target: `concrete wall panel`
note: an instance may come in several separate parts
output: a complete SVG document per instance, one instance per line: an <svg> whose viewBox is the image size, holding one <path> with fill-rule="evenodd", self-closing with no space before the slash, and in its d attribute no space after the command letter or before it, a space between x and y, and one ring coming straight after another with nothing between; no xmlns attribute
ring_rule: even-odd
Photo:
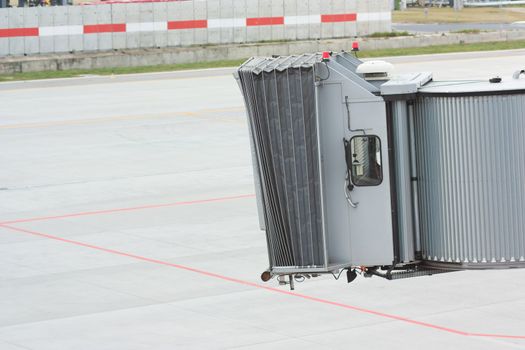
<svg viewBox="0 0 525 350"><path fill-rule="evenodd" d="M233 20L234 14L234 0L220 0L220 17L223 21L224 25L220 30L220 43L232 43L234 40L234 26L235 24Z"/></svg>
<svg viewBox="0 0 525 350"><path fill-rule="evenodd" d="M9 21L8 10L4 9L0 9L0 29L8 29L9 27ZM0 38L0 56L4 56L9 55L9 39L7 38Z"/></svg>
<svg viewBox="0 0 525 350"><path fill-rule="evenodd" d="M126 23L140 23L140 3L132 3L130 4L126 4ZM126 47L131 49L140 47L140 32L126 32Z"/></svg>
<svg viewBox="0 0 525 350"><path fill-rule="evenodd" d="M9 28L22 28L24 25L24 8L7 8L8 16ZM24 37L13 37L9 39L9 51L11 55L21 55L25 53L24 41Z"/></svg>
<svg viewBox="0 0 525 350"><path fill-rule="evenodd" d="M318 21L320 17L318 14L311 17L309 7L309 2L297 0L297 18L296 22L297 22L296 32L298 40L302 40L310 38L310 26L309 22L313 21L314 16Z"/></svg>
<svg viewBox="0 0 525 350"><path fill-rule="evenodd" d="M207 19L207 0L194 0L193 17L196 20L202 20ZM209 29L203 28L194 28L194 45L207 44L208 42L207 33Z"/></svg>
<svg viewBox="0 0 525 350"><path fill-rule="evenodd" d="M243 43L247 41L247 32L245 24L245 18L247 18L247 4L246 0L235 0L233 10L233 17L235 20L233 30L233 43Z"/></svg>
<svg viewBox="0 0 525 350"><path fill-rule="evenodd" d="M82 10L83 22L84 25L94 25L98 24L97 13L97 7L95 6L82 6Z"/></svg>
<svg viewBox="0 0 525 350"><path fill-rule="evenodd" d="M207 42L210 44L217 44L221 42L221 29L220 27L224 22L221 17L221 0L207 0L207 11L208 25L209 27L207 31Z"/></svg>
<svg viewBox="0 0 525 350"><path fill-rule="evenodd" d="M377 0L369 0L368 5L367 11L368 13L367 20L368 18L368 31L371 32L376 32L378 27L377 24L379 17L379 4Z"/></svg>
<svg viewBox="0 0 525 350"><path fill-rule="evenodd" d="M246 18L251 18L258 17L259 15L259 1L261 0L247 0L246 3ZM247 38L247 42L254 42L259 41L260 35L259 31L260 27L258 26L251 26L246 28Z"/></svg>
<svg viewBox="0 0 525 350"><path fill-rule="evenodd" d="M80 6L10 9L0 9L0 28L38 28L39 36L23 36L7 38L0 38L0 55L13 55L75 51L88 51L135 48L241 43L248 42L351 37L357 35L366 35L374 31L389 31L391 27L389 0L195 0L187 1ZM321 14L349 14L358 13L357 21L321 23ZM190 28L177 28L169 21L194 21L206 20L207 28L191 28L195 22L184 23ZM247 18L272 18L281 20L284 16L284 24L259 22L247 27ZM101 25L120 24L125 26L126 32L115 31L115 27L101 27ZM92 32L84 34L85 25L96 25L86 29Z"/></svg>
<svg viewBox="0 0 525 350"><path fill-rule="evenodd" d="M303 1L299 0L288 0L283 3L283 10L285 18L284 35L284 39L291 40L297 40L297 30L299 25L302 25L298 23L298 2L302 4L303 8L308 6L308 2Z"/></svg>
<svg viewBox="0 0 525 350"><path fill-rule="evenodd" d="M168 2L167 5L168 21L182 20L181 7L181 2ZM181 36L179 30L168 30L167 39L168 37L168 46L181 46Z"/></svg>
<svg viewBox="0 0 525 350"><path fill-rule="evenodd" d="M272 9L271 16L274 17L282 17L285 15L284 10L284 0L272 0L271 3L271 11ZM275 26L271 26L271 40L275 41L282 40L285 38L285 26L283 25L273 25Z"/></svg>
<svg viewBox="0 0 525 350"><path fill-rule="evenodd" d="M118 24L127 23L127 8L128 4L111 4L111 12L112 16L111 21L112 24ZM112 35L112 49L116 50L125 49L127 44L127 33L119 32L113 32Z"/></svg>
<svg viewBox="0 0 525 350"><path fill-rule="evenodd" d="M53 31L57 34L59 33L62 35L53 35L54 43L54 52L60 53L61 52L67 52L69 48L68 29L68 8L65 6L57 6L52 8L54 24L53 22L54 29Z"/></svg>
<svg viewBox="0 0 525 350"><path fill-rule="evenodd" d="M344 26L344 36L347 37L353 37L357 35L356 28L356 23L355 21L353 22L346 22ZM357 13L357 0L346 0L345 3L345 13Z"/></svg>
<svg viewBox="0 0 525 350"><path fill-rule="evenodd" d="M84 40L83 29L83 20L82 7L78 6L67 6L68 14L68 20L67 24L71 27L68 37L68 51L73 52L78 51L82 51L84 47L83 44Z"/></svg>
<svg viewBox="0 0 525 350"><path fill-rule="evenodd" d="M167 3L165 2L161 2L159 3L153 3L153 21L158 24L168 22ZM154 30L154 46L160 48L168 46L168 39L167 24L165 24L165 30Z"/></svg>
<svg viewBox="0 0 525 350"><path fill-rule="evenodd" d="M258 6L259 12L253 17L272 17L272 0L259 0L259 8ZM258 40L262 41L266 41L271 40L272 34L272 25L260 25L259 28L259 38Z"/></svg>
<svg viewBox="0 0 525 350"><path fill-rule="evenodd" d="M356 24L357 35L361 36L369 34L369 22L361 19L366 18L362 15L369 13L369 8L370 6L369 1L357 1L356 7L358 16L357 17L357 26Z"/></svg>
<svg viewBox="0 0 525 350"><path fill-rule="evenodd" d="M139 39L139 43L140 47L146 48L150 48L154 47L155 43L154 31L155 27L154 22L153 3L141 3L139 7L140 18L139 19L140 24L139 27L140 32Z"/></svg>
<svg viewBox="0 0 525 350"><path fill-rule="evenodd" d="M86 25L98 25L97 14L97 6L82 6L82 10L83 24ZM86 51L93 51L98 49L98 33L91 33L83 35L83 49Z"/></svg>
<svg viewBox="0 0 525 350"><path fill-rule="evenodd" d="M321 32L320 34L321 38L332 38L334 35L334 23L321 23ZM320 3L320 7L321 15L326 14L332 14L334 13L333 4L334 0L322 0Z"/></svg>
<svg viewBox="0 0 525 350"><path fill-rule="evenodd" d="M23 12L24 16L24 22L23 27L28 28L32 28L39 27L39 19L38 12L33 8L24 8ZM39 43L39 37L24 37L24 54L34 54L39 53L40 48Z"/></svg>
<svg viewBox="0 0 525 350"><path fill-rule="evenodd" d="M194 20L193 1L187 1L185 2L181 2L180 13L180 20ZM181 44L183 46L188 46L193 45L194 41L194 29L180 29L179 32L180 32Z"/></svg>
<svg viewBox="0 0 525 350"><path fill-rule="evenodd" d="M326 0L309 0L308 4L309 8L309 15L312 16L316 16L320 14L321 14L321 1L323 2ZM311 39L319 39L321 36L321 24L319 23L310 23L309 26L309 31L308 38Z"/></svg>
<svg viewBox="0 0 525 350"><path fill-rule="evenodd" d="M346 14L345 9L346 11L345 4L346 0L332 0L332 14ZM345 36L345 23L348 23L346 22L335 22L337 23L333 23L333 36L331 37L337 38L341 38Z"/></svg>
<svg viewBox="0 0 525 350"><path fill-rule="evenodd" d="M9 20L8 11L9 10L4 9L0 9L0 29L5 29L9 28L9 23L8 18Z"/></svg>
<svg viewBox="0 0 525 350"><path fill-rule="evenodd" d="M103 25L112 24L112 9L111 5L96 5L97 23ZM113 46L112 43L112 39L113 33L109 32L105 33L98 33L98 50L111 50Z"/></svg>

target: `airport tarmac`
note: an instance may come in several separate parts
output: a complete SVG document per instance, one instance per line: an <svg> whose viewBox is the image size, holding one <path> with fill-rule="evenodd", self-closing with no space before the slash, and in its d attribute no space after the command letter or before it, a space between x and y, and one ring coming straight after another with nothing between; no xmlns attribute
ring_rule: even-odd
<svg viewBox="0 0 525 350"><path fill-rule="evenodd" d="M472 349L525 349L525 269L460 272L394 281L359 278L351 284L325 276L296 284L295 292L273 281L263 284L258 277L268 266L264 234L258 228L248 135L242 99L230 68L197 71L4 83L0 86L0 349L74 350L133 349ZM524 68L525 50L390 58L398 72L433 71L436 79L487 79L498 75L504 77Z"/></svg>

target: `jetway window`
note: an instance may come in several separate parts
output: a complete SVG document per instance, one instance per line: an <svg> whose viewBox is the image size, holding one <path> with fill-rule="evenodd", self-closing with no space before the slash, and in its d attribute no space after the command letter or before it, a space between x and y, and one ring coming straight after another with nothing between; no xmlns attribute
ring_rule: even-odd
<svg viewBox="0 0 525 350"><path fill-rule="evenodd" d="M356 186L376 186L381 184L383 179L381 160L381 143L379 137L368 135L356 136L352 138L350 142L352 159L351 172L352 184Z"/></svg>

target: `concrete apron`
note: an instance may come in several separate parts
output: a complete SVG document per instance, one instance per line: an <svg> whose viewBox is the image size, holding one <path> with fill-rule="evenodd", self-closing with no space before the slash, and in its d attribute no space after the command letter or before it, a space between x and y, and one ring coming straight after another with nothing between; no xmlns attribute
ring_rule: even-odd
<svg viewBox="0 0 525 350"><path fill-rule="evenodd" d="M199 62L208 62L222 60L234 60L247 58L253 56L287 55L328 50L337 51L351 49L353 41L359 40L361 51L384 49L393 49L453 44L525 40L525 30L514 30L471 34L438 34L380 39L366 38L352 38L317 40L289 41L262 43L199 46L171 48L122 50L99 52L90 52L44 55L22 56L11 56L0 58L0 74L8 74L20 72L52 71L59 70L147 66Z"/></svg>

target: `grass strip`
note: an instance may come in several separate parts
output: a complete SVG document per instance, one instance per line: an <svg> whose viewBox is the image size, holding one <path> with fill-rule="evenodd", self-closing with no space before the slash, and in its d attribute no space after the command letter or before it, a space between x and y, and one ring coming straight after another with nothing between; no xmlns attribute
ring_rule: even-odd
<svg viewBox="0 0 525 350"><path fill-rule="evenodd" d="M489 42L481 43L472 43L428 46L413 48L389 49L385 49L361 52L357 55L361 58L377 57L400 56L413 55L436 54L463 52L486 51L521 49L525 49L525 40L518 41Z"/></svg>
<svg viewBox="0 0 525 350"><path fill-rule="evenodd" d="M78 77L88 75L116 75L125 74L148 73L161 72L176 71L200 69L231 67L239 65L247 59L240 59L238 60L222 60L218 61L202 62L175 64L164 65L142 66L105 68L64 70L50 71L26 72L0 75L0 82L12 81L50 79L61 78Z"/></svg>
<svg viewBox="0 0 525 350"><path fill-rule="evenodd" d="M367 36L367 37L372 38L385 38L396 37L411 36L415 35L405 31L394 31L390 32L376 32Z"/></svg>
<svg viewBox="0 0 525 350"><path fill-rule="evenodd" d="M13 81L76 77L87 75L111 75L176 71L211 68L232 67L240 65L245 59L229 60L166 65L130 67L104 68L80 70L69 70L30 72L19 73L0 75L0 82ZM359 52L357 57L362 58L433 54L461 52L521 49L525 48L525 40L517 41L492 42L464 44L441 45L411 48L391 49L385 49Z"/></svg>

